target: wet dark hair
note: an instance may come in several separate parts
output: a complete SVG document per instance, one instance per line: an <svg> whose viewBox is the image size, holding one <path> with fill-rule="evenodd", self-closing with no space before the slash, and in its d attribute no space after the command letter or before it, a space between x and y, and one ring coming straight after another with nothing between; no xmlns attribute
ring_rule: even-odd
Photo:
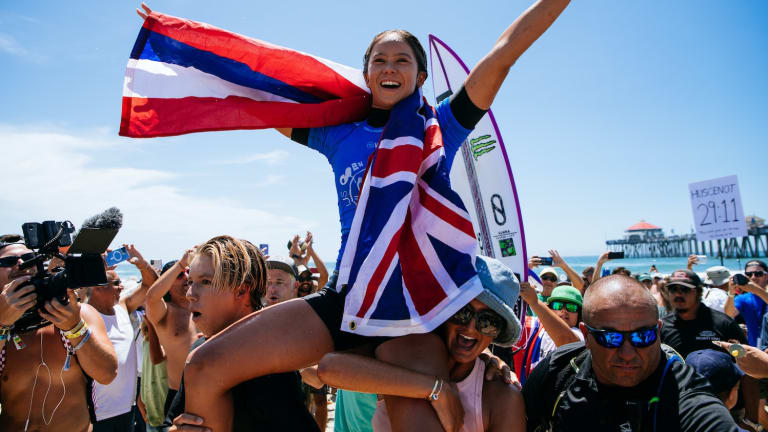
<svg viewBox="0 0 768 432"><path fill-rule="evenodd" d="M366 51L364 57L363 72L367 75L368 65L373 47L379 42L387 36L394 35L399 39L409 45L414 53L417 62L418 72L423 72L428 75L427 66L427 60L426 53L418 38L406 30L399 29L397 30L390 30L384 31L376 35L373 39Z"/></svg>
<svg viewBox="0 0 768 432"><path fill-rule="evenodd" d="M757 266L761 267L764 271L768 272L768 267L764 261L760 260L749 260L745 265L744 271L745 270L746 272L746 268L750 266Z"/></svg>

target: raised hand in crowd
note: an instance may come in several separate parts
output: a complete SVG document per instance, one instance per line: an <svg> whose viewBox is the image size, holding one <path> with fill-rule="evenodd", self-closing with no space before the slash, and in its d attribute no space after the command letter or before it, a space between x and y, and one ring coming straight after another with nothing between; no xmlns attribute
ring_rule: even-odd
<svg viewBox="0 0 768 432"><path fill-rule="evenodd" d="M572 269L556 250L549 250L548 252L552 258L553 265L560 268L565 272L573 286L583 293L584 291L584 284L580 275Z"/></svg>
<svg viewBox="0 0 768 432"><path fill-rule="evenodd" d="M768 353L761 350L755 347L744 344L740 344L744 351L743 355L740 354L734 357L740 369L746 374L759 379L768 378ZM712 341L712 343L729 352L731 352L731 342L719 341Z"/></svg>
<svg viewBox="0 0 768 432"><path fill-rule="evenodd" d="M687 260L687 269L692 270L693 266L698 263L698 257L694 254L690 254Z"/></svg>
<svg viewBox="0 0 768 432"><path fill-rule="evenodd" d="M530 307L533 312L538 318L544 328L557 346L579 341L578 337L574 335L567 323L562 319L545 303L540 300L535 290L529 282L520 282L520 295Z"/></svg>
<svg viewBox="0 0 768 432"><path fill-rule="evenodd" d="M607 251L600 255L596 264L591 283L594 284L601 277L603 265L610 260L609 255L611 251Z"/></svg>

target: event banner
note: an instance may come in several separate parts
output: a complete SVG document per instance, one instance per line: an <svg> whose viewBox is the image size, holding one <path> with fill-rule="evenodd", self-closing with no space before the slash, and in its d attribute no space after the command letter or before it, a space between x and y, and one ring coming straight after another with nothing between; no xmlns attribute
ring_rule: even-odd
<svg viewBox="0 0 768 432"><path fill-rule="evenodd" d="M747 236L747 231L738 184L737 176L733 175L689 184L689 189L693 214L696 230L697 241L705 241Z"/></svg>

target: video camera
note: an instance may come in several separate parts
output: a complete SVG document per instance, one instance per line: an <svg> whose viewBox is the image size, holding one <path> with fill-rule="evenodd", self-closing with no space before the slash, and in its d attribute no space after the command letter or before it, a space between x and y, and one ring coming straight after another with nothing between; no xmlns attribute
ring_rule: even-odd
<svg viewBox="0 0 768 432"><path fill-rule="evenodd" d="M117 233L119 228L81 228L72 242L72 233L76 230L71 222L45 221L41 223L33 222L23 223L22 228L26 247L35 251L35 257L22 263L20 269L36 267L37 272L26 285L33 284L37 298L36 306L26 311L14 324L14 330L20 333L46 326L49 322L39 315L39 310L46 302L56 299L63 304L69 304L67 289L106 285L107 281L104 262L101 256ZM64 269L53 272L46 269L44 263L55 257L64 261ZM59 248L68 248L66 255L61 253Z"/></svg>

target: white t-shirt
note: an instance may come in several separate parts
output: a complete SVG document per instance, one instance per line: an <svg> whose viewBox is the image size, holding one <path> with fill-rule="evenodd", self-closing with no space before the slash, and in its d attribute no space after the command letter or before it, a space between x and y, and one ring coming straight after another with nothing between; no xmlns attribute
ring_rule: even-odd
<svg viewBox="0 0 768 432"><path fill-rule="evenodd" d="M105 324L108 337L114 346L117 356L118 366L117 377L107 386L94 381L93 392L93 399L97 422L129 412L136 399L137 375L137 362L136 345L134 341L134 330L128 313L124 306L118 304L114 307L115 315L107 315L101 314Z"/></svg>
<svg viewBox="0 0 768 432"><path fill-rule="evenodd" d="M706 288L702 295L702 301L705 305L711 309L716 310L720 312L724 312L724 305L728 298L728 294L726 291L719 288Z"/></svg>
<svg viewBox="0 0 768 432"><path fill-rule="evenodd" d="M557 347L552 339L548 334L545 329L542 329L541 335L540 352L539 360L531 363L531 370L543 359L550 353L556 349ZM579 329L574 327L570 330L583 342L583 335Z"/></svg>

